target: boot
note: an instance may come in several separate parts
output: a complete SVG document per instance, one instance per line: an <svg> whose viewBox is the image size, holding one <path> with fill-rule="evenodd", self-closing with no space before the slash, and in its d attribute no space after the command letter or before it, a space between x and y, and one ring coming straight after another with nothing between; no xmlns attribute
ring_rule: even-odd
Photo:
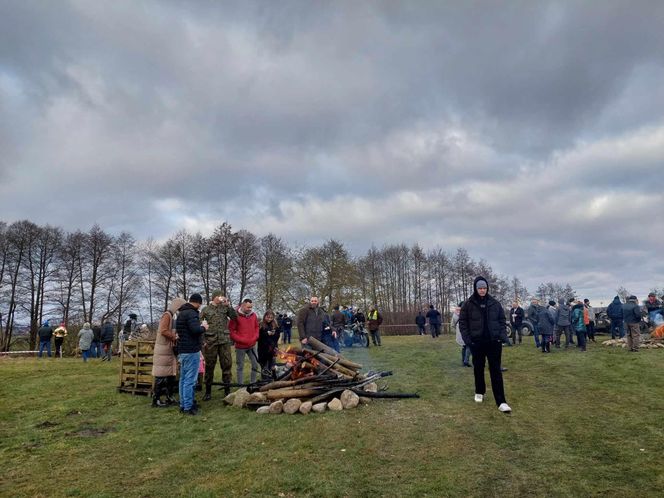
<svg viewBox="0 0 664 498"><path fill-rule="evenodd" d="M212 386L210 385L206 385L205 388L205 393L202 399L203 401L207 401L211 400L211 390Z"/></svg>
<svg viewBox="0 0 664 498"><path fill-rule="evenodd" d="M178 404L174 397L174 394L177 390L176 376L168 376L167 379L166 390L167 388L167 403L171 405Z"/></svg>

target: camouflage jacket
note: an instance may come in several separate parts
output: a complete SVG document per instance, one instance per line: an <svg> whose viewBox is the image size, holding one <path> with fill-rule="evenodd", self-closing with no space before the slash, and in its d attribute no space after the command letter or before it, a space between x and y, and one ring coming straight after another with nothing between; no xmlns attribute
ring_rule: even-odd
<svg viewBox="0 0 664 498"><path fill-rule="evenodd" d="M228 321L236 317L237 313L234 308L222 304L218 305L210 304L203 309L200 315L200 320L207 320L209 327L204 336L206 344L212 346L231 343L228 326Z"/></svg>

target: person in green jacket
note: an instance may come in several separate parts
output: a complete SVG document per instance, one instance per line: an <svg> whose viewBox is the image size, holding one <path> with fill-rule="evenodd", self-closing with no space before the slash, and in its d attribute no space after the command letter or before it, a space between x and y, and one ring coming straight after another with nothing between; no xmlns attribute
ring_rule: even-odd
<svg viewBox="0 0 664 498"><path fill-rule="evenodd" d="M584 322L584 306L582 300L577 300L572 308L571 317L572 326L577 336L577 347L584 352L586 351L586 326Z"/></svg>

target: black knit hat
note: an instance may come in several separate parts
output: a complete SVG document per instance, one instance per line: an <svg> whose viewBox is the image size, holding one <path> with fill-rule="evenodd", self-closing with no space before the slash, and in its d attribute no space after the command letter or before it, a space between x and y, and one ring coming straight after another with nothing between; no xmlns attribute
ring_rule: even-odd
<svg viewBox="0 0 664 498"><path fill-rule="evenodd" d="M555 306L556 304L554 300L551 300L547 303L551 306Z"/></svg>
<svg viewBox="0 0 664 498"><path fill-rule="evenodd" d="M195 303L202 304L203 300L202 301L202 297L199 293L195 293L190 296L189 301L191 303Z"/></svg>

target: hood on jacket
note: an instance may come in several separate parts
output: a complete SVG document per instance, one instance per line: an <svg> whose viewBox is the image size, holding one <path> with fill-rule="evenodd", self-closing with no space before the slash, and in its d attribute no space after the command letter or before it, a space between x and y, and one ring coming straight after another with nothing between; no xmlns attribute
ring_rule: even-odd
<svg viewBox="0 0 664 498"><path fill-rule="evenodd" d="M483 281L486 283L487 289L487 295L489 295L489 287L488 280L482 276L478 276L474 279L473 286L473 296L479 299L480 297L478 292L477 291L477 284L479 281Z"/></svg>
<svg viewBox="0 0 664 498"><path fill-rule="evenodd" d="M171 314L175 314L186 302L186 300L185 299L180 297L176 297L169 303L167 309Z"/></svg>
<svg viewBox="0 0 664 498"><path fill-rule="evenodd" d="M613 300L612 302L616 304L622 304L619 296L617 295L616 295Z"/></svg>

